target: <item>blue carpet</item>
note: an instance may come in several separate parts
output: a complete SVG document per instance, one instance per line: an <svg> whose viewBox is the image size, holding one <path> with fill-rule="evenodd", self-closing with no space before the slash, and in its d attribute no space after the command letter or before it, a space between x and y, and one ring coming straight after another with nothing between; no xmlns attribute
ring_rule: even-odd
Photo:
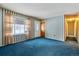
<svg viewBox="0 0 79 59"><path fill-rule="evenodd" d="M46 38L36 38L38 39L26 41L11 45L3 46L5 47L0 47L0 56L78 56L79 54L79 48L75 48L69 45L64 42L59 41L55 40L51 40Z"/></svg>

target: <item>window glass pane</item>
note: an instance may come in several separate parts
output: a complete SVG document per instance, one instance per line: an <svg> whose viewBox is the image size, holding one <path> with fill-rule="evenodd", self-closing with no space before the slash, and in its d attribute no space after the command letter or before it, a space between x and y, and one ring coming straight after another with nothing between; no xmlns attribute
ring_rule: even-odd
<svg viewBox="0 0 79 59"><path fill-rule="evenodd" d="M14 35L25 34L29 34L29 29L28 31L29 27L28 21L24 20L26 21L20 20L16 18L13 22L12 29L12 34Z"/></svg>
<svg viewBox="0 0 79 59"><path fill-rule="evenodd" d="M24 25L20 25L20 33L23 34L24 32Z"/></svg>
<svg viewBox="0 0 79 59"><path fill-rule="evenodd" d="M36 31L39 31L39 24L36 24Z"/></svg>
<svg viewBox="0 0 79 59"><path fill-rule="evenodd" d="M24 34L24 25L20 24L17 24L13 25L13 34Z"/></svg>
<svg viewBox="0 0 79 59"><path fill-rule="evenodd" d="M14 24L12 24L12 33L14 36Z"/></svg>

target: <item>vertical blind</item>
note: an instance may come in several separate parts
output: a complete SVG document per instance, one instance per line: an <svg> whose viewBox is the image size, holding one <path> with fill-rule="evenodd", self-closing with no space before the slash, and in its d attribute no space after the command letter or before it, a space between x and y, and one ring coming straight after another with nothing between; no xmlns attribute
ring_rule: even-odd
<svg viewBox="0 0 79 59"><path fill-rule="evenodd" d="M12 30L12 23L13 21L12 16L12 12L10 11L4 10L4 24L3 22L4 28L3 26L4 30L3 28L4 32L3 35L4 33L4 36L3 39L4 37L3 41L4 45L10 44L13 43Z"/></svg>
<svg viewBox="0 0 79 59"><path fill-rule="evenodd" d="M30 32L31 30L29 29L32 29L31 26L32 28L31 23L31 19L30 21L28 17L27 19L27 17L13 12L8 10L2 10L4 11L3 14L4 17L3 26L4 24L3 28L4 32L3 30L3 36L4 40L3 38L3 44L6 45L18 42L25 40L30 38Z"/></svg>

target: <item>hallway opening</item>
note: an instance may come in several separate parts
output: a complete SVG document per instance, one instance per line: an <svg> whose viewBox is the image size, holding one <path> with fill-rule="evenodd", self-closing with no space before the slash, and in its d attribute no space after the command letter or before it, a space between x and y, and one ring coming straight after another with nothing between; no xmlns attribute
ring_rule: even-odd
<svg viewBox="0 0 79 59"><path fill-rule="evenodd" d="M78 28L79 24L78 26L79 20L78 22L79 18L78 15L65 15L64 18L64 35L65 41L73 42L71 41L78 43L78 34L79 36L78 32L79 32Z"/></svg>

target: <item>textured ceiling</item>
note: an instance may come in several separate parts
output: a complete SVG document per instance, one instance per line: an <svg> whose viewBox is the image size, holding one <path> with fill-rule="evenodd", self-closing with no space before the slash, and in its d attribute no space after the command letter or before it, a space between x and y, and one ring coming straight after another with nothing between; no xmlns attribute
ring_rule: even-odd
<svg viewBox="0 0 79 59"><path fill-rule="evenodd" d="M66 14L75 14L79 12L79 4L75 3L69 3L71 4L67 3L3 3L1 4L0 5L0 6L11 10L14 11L27 15L28 15L40 18L45 18L43 19L48 18L61 15Z"/></svg>

